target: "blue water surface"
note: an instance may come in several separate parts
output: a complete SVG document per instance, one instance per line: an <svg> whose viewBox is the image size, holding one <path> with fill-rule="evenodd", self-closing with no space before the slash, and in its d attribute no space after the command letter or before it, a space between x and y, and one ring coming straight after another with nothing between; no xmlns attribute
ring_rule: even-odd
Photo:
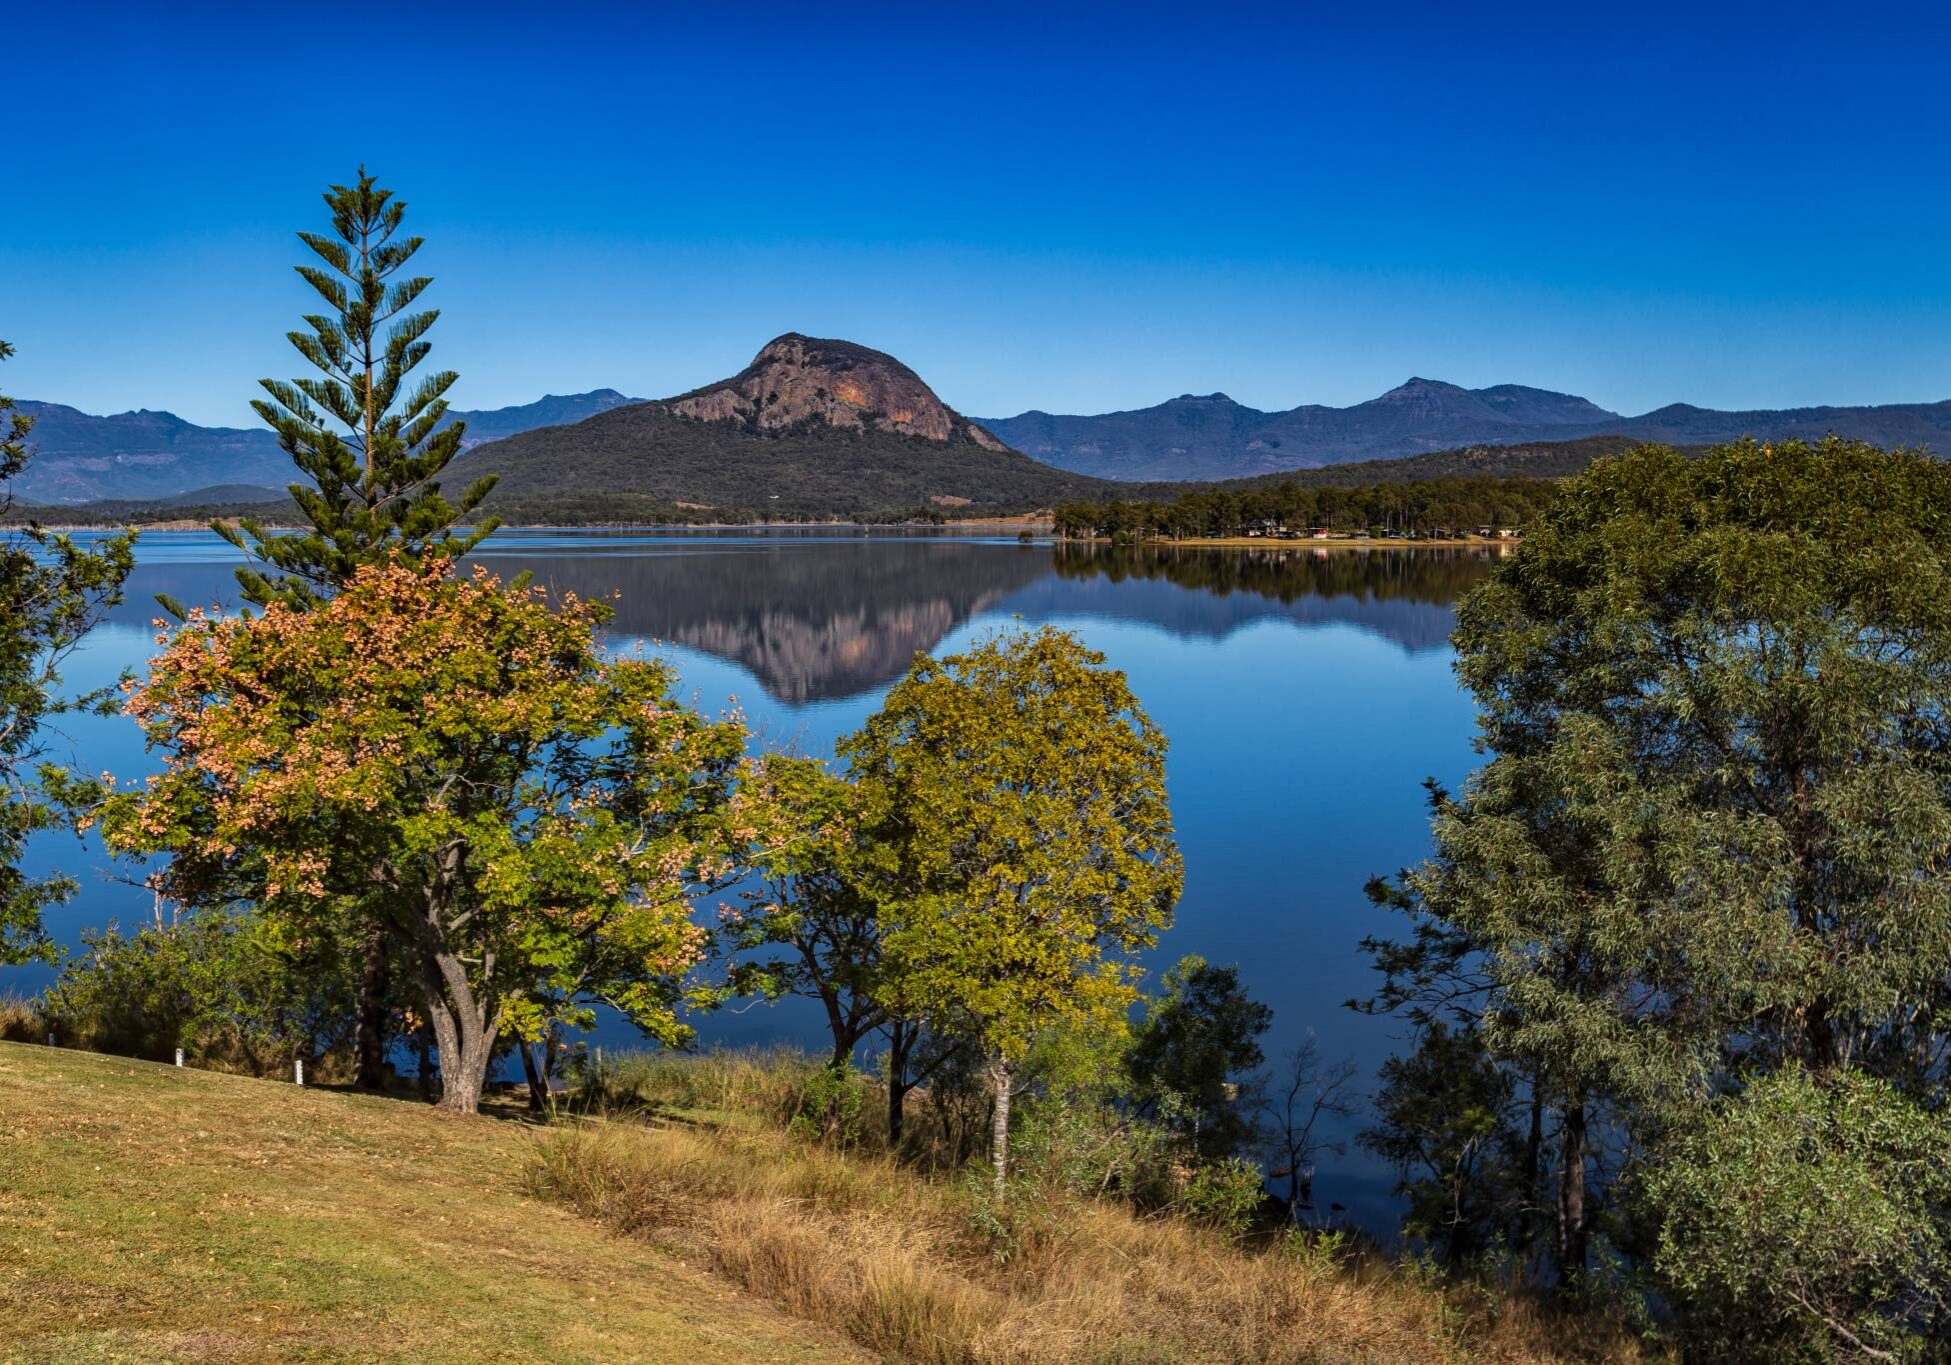
<svg viewBox="0 0 1951 1365"><path fill-rule="evenodd" d="M1272 1060L1313 1034L1325 1059L1354 1058L1365 1097L1377 1065L1398 1044L1399 1025L1354 1014L1342 1005L1374 984L1359 939L1398 927L1364 900L1364 881L1419 859L1428 848L1423 779L1459 783L1472 765L1473 708L1452 677L1454 596L1488 568L1487 553L1400 550L1152 551L1022 544L1012 537L877 535L838 531L784 533L503 531L485 543L479 560L504 577L526 569L549 586L617 598L611 640L666 653L701 707L742 706L763 744L822 754L871 713L917 652L951 653L993 629L1049 623L1073 630L1121 669L1171 743L1168 780L1188 877L1176 923L1152 958L1158 968L1189 952L1239 967L1246 987L1276 1011L1266 1048ZM66 668L71 686L93 687L142 666L154 650L155 593L221 607L234 604L237 551L207 533L145 533L126 602L93 632ZM71 947L83 928L152 914L151 898L92 841L46 835L29 851L32 868L79 874L81 893L47 917L52 932ZM85 769L136 779L155 767L131 721L121 717L67 719L56 752ZM791 1002L699 1017L703 1043L819 1045L824 1026L813 1010ZM1378 1227L1389 1222L1388 1173L1353 1146L1323 1160L1315 1195ZM45 967L0 970L0 990L35 991L51 978ZM617 1047L635 1041L628 1024L609 1020L598 1040ZM1345 1142L1362 1126L1361 1115L1332 1129Z"/></svg>

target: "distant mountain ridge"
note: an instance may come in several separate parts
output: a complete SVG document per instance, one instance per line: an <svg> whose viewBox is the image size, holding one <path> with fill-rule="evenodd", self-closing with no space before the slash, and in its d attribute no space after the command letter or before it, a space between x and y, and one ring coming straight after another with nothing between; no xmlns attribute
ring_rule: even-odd
<svg viewBox="0 0 1951 1365"><path fill-rule="evenodd" d="M991 431L1028 455L1060 468L1121 481L1197 481L1226 479L1474 446L1512 445L1610 435L1681 445L1707 445L1752 435L1762 439L1817 438L1832 432L1886 446L1904 445L1951 451L1951 402L1722 412L1678 403L1633 417L1611 412L1577 396L1508 383L1474 390L1418 376L1369 401L1341 409L1314 404L1268 413L1239 404L1223 394L1181 396L1149 408L1087 416L1026 412L1015 417L983 420Z"/></svg>
<svg viewBox="0 0 1951 1365"><path fill-rule="evenodd" d="M198 426L166 411L138 410L104 416L90 415L67 405L20 400L17 409L36 420L31 438L37 453L13 489L21 499L44 505L78 504L105 499L164 499L217 486L271 490L280 495L293 478L292 465L269 428L249 429ZM537 427L572 422L636 401L608 388L573 395L549 395L530 403L489 410L456 411L452 416L467 423L465 449Z"/></svg>

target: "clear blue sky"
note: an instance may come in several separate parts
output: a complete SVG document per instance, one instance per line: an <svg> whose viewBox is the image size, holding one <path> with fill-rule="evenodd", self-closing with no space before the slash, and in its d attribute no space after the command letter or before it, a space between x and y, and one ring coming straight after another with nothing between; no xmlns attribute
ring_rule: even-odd
<svg viewBox="0 0 1951 1365"><path fill-rule="evenodd" d="M657 397L733 372L781 330L847 337L900 355L964 412L1101 411L1218 389L1260 407L1361 401L1415 373L1472 385L1511 381L1576 391L1618 410L1951 398L1951 109L1947 21L1932 10L1785 3L1762 6L1146 6L373 6L357 8L31 5L4 21L7 209L0 217L0 333L21 349L0 374L7 391L103 411L164 406L196 421L245 425L257 377L298 372L283 335L306 305L293 229L324 226L316 191L364 161L406 197L439 308L435 358L461 372L460 405L491 406L605 385Z"/></svg>

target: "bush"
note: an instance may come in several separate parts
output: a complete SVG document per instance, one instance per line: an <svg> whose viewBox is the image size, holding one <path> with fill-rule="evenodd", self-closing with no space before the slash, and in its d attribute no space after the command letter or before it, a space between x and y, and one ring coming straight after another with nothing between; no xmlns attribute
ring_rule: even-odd
<svg viewBox="0 0 1951 1365"><path fill-rule="evenodd" d="M286 946L265 924L243 916L208 911L125 935L116 928L84 935L85 954L70 960L40 1006L61 1045L161 1061L170 1061L179 1045L198 1066L255 1075L281 1074L300 1056L320 1081L350 1079L350 1037L356 997L345 959L328 945Z"/></svg>
<svg viewBox="0 0 1951 1365"><path fill-rule="evenodd" d="M1228 1158L1196 1166L1192 1171L1176 1201L1176 1212L1233 1236L1239 1236L1248 1230L1266 1199L1259 1167L1240 1158Z"/></svg>
<svg viewBox="0 0 1951 1365"><path fill-rule="evenodd" d="M1718 1103L1660 1154L1639 1186L1640 1203L1659 1232L1653 1267L1703 1358L1760 1360L1907 1357L1931 1338L1941 1350L1951 1338L1951 1122L1923 1110L1883 1082L1853 1072L1821 1077L1793 1071L1773 1075Z"/></svg>
<svg viewBox="0 0 1951 1365"><path fill-rule="evenodd" d="M39 1003L13 995L0 995L0 1041L31 1043L45 1042L48 1031L47 1020Z"/></svg>

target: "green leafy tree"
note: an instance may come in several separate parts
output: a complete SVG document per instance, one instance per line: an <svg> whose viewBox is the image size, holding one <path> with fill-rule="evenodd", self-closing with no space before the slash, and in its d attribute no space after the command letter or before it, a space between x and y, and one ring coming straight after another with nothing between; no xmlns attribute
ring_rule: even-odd
<svg viewBox="0 0 1951 1365"><path fill-rule="evenodd" d="M1040 1032L1055 1028L1121 1029L1135 993L1133 955L1151 946L1169 921L1183 878L1164 782L1165 740L1143 711L1123 675L1068 633L1046 627L1033 633L992 638L941 662L921 656L863 728L838 746L865 803L863 884L874 894L888 967L905 1003L928 1017L962 1020L988 1053L995 1095L992 1152L999 1187L1007 1176L1009 1107L1017 1067Z"/></svg>
<svg viewBox="0 0 1951 1365"><path fill-rule="evenodd" d="M1238 967L1217 967L1196 956L1187 956L1167 970L1125 1057L1132 1095L1141 1114L1150 1118L1167 1112L1200 1155L1211 1160L1236 1154L1253 1138L1251 1075L1266 1061L1259 1039L1272 1024L1272 1009L1250 997L1240 984Z"/></svg>
<svg viewBox="0 0 1951 1365"><path fill-rule="evenodd" d="M1523 546L1459 606L1459 673L1478 701L1485 763L1460 796L1437 798L1434 859L1400 879L1391 900L1421 921L1417 942L1469 962L1483 985L1476 1015L1490 1050L1531 1078L1555 1117L1559 1263L1567 1281L1582 1273L1601 1173L1591 1148L1599 1125L1622 1130L1630 1155L1670 1143L1732 1075L1863 1069L1929 1106L1942 1101L1951 1013L1951 750L1951 471L1928 457L1833 440L1817 445L1736 443L1691 459L1654 446L1601 462L1571 482Z"/></svg>
<svg viewBox="0 0 1951 1365"><path fill-rule="evenodd" d="M1844 1068L1817 1075L1793 1065L1714 1103L1660 1152L1644 1178L1643 1201L1662 1211L1654 1268L1703 1355L1727 1361L1936 1359L1951 1340L1951 1123L1884 1082Z"/></svg>
<svg viewBox="0 0 1951 1365"><path fill-rule="evenodd" d="M133 565L133 535L124 534L86 545L30 524L0 535L0 965L53 960L55 950L42 925L43 908L66 900L76 888L71 877L29 877L18 863L31 836L65 824L64 803L86 796L70 774L48 761L48 722L65 712L112 710L114 689L71 697L62 693L61 665L107 607L120 600L122 586ZM13 400L0 394L0 517L13 508L11 484L29 462L32 419L17 411ZM12 345L0 340L0 360L13 355Z"/></svg>
<svg viewBox="0 0 1951 1365"><path fill-rule="evenodd" d="M1400 1174L1395 1192L1406 1204L1403 1233L1431 1248L1451 1267L1464 1266L1521 1226L1525 1203L1533 1193L1524 1175L1525 1145L1513 1119L1517 1089L1511 1071L1488 1055L1475 1028L1453 1028L1439 1018L1420 1031L1416 1048L1383 1064L1374 1105L1377 1122L1360 1136L1361 1145L1389 1162Z"/></svg>
<svg viewBox="0 0 1951 1365"><path fill-rule="evenodd" d="M859 1045L889 1020L888 989L881 952L880 928L874 905L850 880L846 871L858 836L855 790L815 760L776 754L765 761L768 784L782 808L790 809L794 836L762 855L763 888L746 893L744 906L721 909L721 943L733 958L729 983L734 991L775 999L796 995L820 1003L833 1041L830 1065L837 1070L850 1066Z"/></svg>
<svg viewBox="0 0 1951 1365"><path fill-rule="evenodd" d="M279 924L216 908L143 925L130 935L115 928L84 934L82 954L68 959L42 1008L65 1042L101 1051L165 1061L180 1047L195 1064L258 1075L286 1073L294 1057L306 1060L307 1074L322 1079L348 1071L354 977L342 946L319 936L295 942Z"/></svg>
<svg viewBox="0 0 1951 1365"><path fill-rule="evenodd" d="M664 663L603 655L592 635L608 608L567 598L554 606L537 590L508 591L483 573L461 581L439 562L363 569L333 599L304 611L276 601L258 618L209 619L192 612L128 707L168 766L145 790L113 797L104 816L110 844L131 853L170 855L155 884L170 899L193 905L226 895L241 862L263 871L262 911L292 937L358 935L376 918L407 950L440 1054L444 1107L472 1113L498 1038L537 1010L580 999L607 1002L667 1045L690 1036L678 1013L709 935L690 919L691 896L729 883L766 826L764 792L743 784L745 730L737 721L706 721L670 697L673 677Z"/></svg>

